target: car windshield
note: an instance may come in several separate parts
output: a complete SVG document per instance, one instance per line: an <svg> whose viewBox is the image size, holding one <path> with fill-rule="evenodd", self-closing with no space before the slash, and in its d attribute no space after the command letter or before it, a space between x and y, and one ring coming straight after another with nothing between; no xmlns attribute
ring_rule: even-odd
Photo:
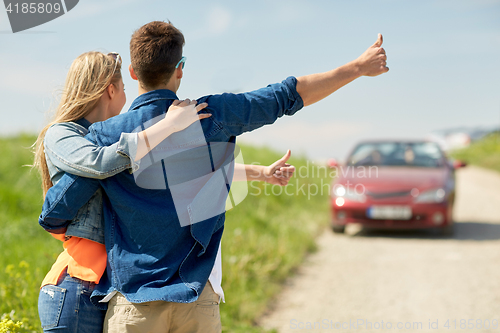
<svg viewBox="0 0 500 333"><path fill-rule="evenodd" d="M359 166L373 165L382 166L404 166L427 167L442 167L445 163L445 159L443 154L437 144L430 142L376 142L372 143L362 143L356 147L348 159L348 165Z"/></svg>

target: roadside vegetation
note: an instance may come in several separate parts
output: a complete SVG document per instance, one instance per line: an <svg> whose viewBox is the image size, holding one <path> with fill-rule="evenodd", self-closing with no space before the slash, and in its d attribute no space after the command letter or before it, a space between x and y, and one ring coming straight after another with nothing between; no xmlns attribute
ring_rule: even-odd
<svg viewBox="0 0 500 333"><path fill-rule="evenodd" d="M228 212L222 244L223 272L223 285L226 301L220 308L224 332L263 332L255 323L265 310L270 300L277 295L283 282L302 261L306 254L315 249L315 236L327 225L329 218L328 200L330 179L328 170L307 162L305 158L297 157L293 154L289 162L297 167L297 173L286 188L255 182L248 183L248 194L244 201ZM2 253L0 257L0 332L41 332L37 310L37 302L40 283L62 249L61 243L53 238L38 225L37 220L42 204L40 182L37 172L26 166L32 163L32 154L29 148L36 137L25 135L8 138L0 138L0 194L0 247ZM242 150L245 163L271 164L286 152L277 153L271 150L244 146Z"/></svg>
<svg viewBox="0 0 500 333"><path fill-rule="evenodd" d="M464 161L470 164L494 170L500 172L500 132L496 132L490 134L482 139L475 142L466 148L454 151L450 154L453 158Z"/></svg>

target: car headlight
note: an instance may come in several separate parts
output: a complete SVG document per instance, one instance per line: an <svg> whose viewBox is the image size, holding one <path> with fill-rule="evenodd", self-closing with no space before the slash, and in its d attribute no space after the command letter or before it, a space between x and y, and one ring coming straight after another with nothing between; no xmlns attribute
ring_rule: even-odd
<svg viewBox="0 0 500 333"><path fill-rule="evenodd" d="M434 189L423 192L417 196L414 200L417 203L439 203L444 201L446 197L446 191L441 188L437 188L439 189Z"/></svg>
<svg viewBox="0 0 500 333"><path fill-rule="evenodd" d="M344 186L340 185L335 185L333 191L333 196L339 197L343 197L346 193L346 190Z"/></svg>
<svg viewBox="0 0 500 333"><path fill-rule="evenodd" d="M354 202L364 202L366 201L366 197L364 193L359 193L361 192L356 190L356 187L352 188L350 187L346 188L345 186L338 184L334 186L332 193L332 197L337 198L343 198L346 200Z"/></svg>

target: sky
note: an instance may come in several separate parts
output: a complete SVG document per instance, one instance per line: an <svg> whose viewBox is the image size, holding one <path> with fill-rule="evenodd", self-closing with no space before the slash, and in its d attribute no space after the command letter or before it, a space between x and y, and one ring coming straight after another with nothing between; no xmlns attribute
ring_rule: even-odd
<svg viewBox="0 0 500 333"><path fill-rule="evenodd" d="M284 153L288 149L312 159L344 158L358 141L375 138L422 138L432 131L460 127L500 127L500 0L341 1L337 0L311 1L287 0L248 1L88 0L80 0L76 7L57 19L23 32L13 34L4 7L0 8L0 92L1 110L0 135L7 136L21 132L36 133L48 122L49 112L55 109L70 64L80 54L88 51L119 52L122 56L125 70L130 63L128 46L131 34L142 25L154 20L170 21L183 32L186 40L184 54L187 58L183 81L178 92L179 98L197 98L209 94L250 91L291 77L328 71L355 59L376 41L378 32L383 34L389 72L377 77L362 77L342 88L324 100L305 108L292 117L282 117L274 124L241 136L238 141L272 148ZM137 96L137 85L124 70L123 74L127 97L124 113Z"/></svg>

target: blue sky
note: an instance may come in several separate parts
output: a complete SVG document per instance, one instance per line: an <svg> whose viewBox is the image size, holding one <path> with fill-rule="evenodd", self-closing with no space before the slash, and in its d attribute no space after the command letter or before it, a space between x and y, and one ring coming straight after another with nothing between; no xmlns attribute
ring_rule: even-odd
<svg viewBox="0 0 500 333"><path fill-rule="evenodd" d="M0 129L3 136L21 132L37 132L47 120L46 113L57 105L57 98L72 60L82 53L91 50L120 52L127 67L130 62L128 47L129 39L134 30L151 20L169 20L184 33L186 40L184 55L188 57L184 79L178 94L181 98L196 98L204 95L229 91L237 92L251 90L279 81L291 75L298 76L326 71L356 58L376 40L377 33L383 33L390 73L374 78L360 78L319 103L301 110L297 115L280 119L276 123L241 137L241 141L304 154L314 158L343 157L358 140L373 138L419 138L436 129L465 126L500 126L500 0L372 1L224 1L106 0L81 0L75 8L58 19L21 33L12 34L5 9L0 9L0 99L2 103ZM127 100L125 111L137 95L136 83L124 72Z"/></svg>

